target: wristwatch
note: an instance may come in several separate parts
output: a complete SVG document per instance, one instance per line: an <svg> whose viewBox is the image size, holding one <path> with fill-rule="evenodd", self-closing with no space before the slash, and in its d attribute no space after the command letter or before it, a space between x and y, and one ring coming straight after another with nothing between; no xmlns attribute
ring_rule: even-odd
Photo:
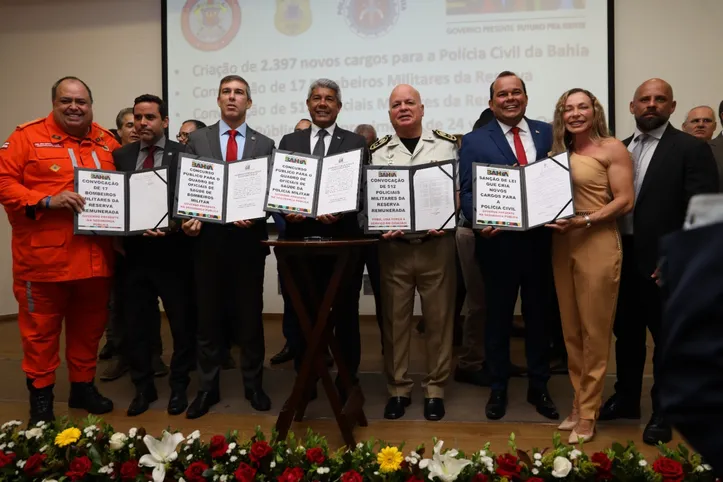
<svg viewBox="0 0 723 482"><path fill-rule="evenodd" d="M590 228L592 225L591 219L590 219L589 215L584 215L584 217L583 217L586 222L586 228Z"/></svg>

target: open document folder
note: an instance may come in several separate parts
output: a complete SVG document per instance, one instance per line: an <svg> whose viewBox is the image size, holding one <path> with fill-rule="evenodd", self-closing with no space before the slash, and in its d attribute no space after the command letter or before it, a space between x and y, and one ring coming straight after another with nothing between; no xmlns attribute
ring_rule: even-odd
<svg viewBox="0 0 723 482"><path fill-rule="evenodd" d="M474 228L479 229L489 226L502 229L523 231L575 215L573 196L573 190L568 152L564 152L555 156L542 159L522 167L484 164L477 163L473 164Z"/></svg>

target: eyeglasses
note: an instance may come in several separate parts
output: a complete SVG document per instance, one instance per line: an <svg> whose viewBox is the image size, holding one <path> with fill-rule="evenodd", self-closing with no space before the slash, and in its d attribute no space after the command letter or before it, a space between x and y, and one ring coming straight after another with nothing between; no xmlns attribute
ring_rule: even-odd
<svg viewBox="0 0 723 482"><path fill-rule="evenodd" d="M178 141L186 140L189 138L189 134L184 132L179 132L176 137Z"/></svg>

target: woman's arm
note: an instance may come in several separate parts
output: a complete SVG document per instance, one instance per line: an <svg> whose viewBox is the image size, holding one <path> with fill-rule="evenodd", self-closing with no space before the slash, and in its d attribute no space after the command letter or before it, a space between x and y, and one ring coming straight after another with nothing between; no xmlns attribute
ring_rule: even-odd
<svg viewBox="0 0 723 482"><path fill-rule="evenodd" d="M612 201L596 212L589 216L590 221L593 225L613 220L628 213L633 209L634 203L633 170L633 165L631 156L624 144L616 139L610 139L604 144L604 149L608 157L609 163L607 167L607 174L613 196Z"/></svg>

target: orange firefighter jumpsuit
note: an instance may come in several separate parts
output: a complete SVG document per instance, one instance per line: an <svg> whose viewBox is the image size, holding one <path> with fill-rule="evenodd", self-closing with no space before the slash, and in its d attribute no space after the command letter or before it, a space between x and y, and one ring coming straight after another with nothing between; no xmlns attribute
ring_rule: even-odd
<svg viewBox="0 0 723 482"><path fill-rule="evenodd" d="M63 318L66 332L66 358L71 382L92 382L95 375L97 350L108 316L108 302L114 258L111 237L74 235L74 214L68 209L51 210L33 207L48 196L74 190L74 166L115 170L111 152L120 147L110 132L93 123L87 136L80 140L64 132L55 122L52 113L46 118L41 118L18 127L0 149L0 204L4 205L12 228L13 290L19 305L19 324L24 354L22 368L36 389L55 384L55 371L59 365L59 345Z"/></svg>

